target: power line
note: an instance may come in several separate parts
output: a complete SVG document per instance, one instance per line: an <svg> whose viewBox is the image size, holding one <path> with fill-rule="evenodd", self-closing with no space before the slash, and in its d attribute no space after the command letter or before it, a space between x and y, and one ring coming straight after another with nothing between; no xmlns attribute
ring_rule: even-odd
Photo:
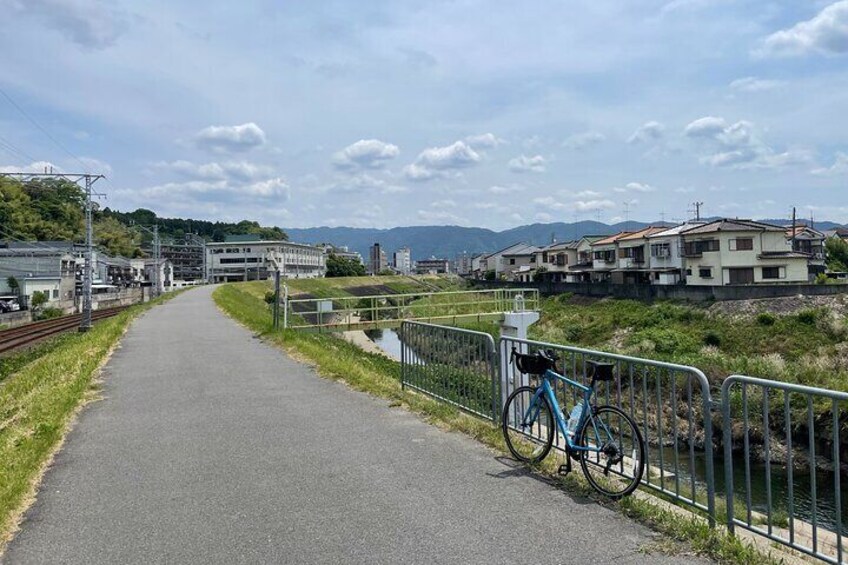
<svg viewBox="0 0 848 565"><path fill-rule="evenodd" d="M51 141L64 152L79 163L83 168L84 172L89 173L89 167L85 165L85 163L56 139L43 127L20 106L16 103L6 91L0 88L0 94L2 94L14 108L46 136Z"/></svg>

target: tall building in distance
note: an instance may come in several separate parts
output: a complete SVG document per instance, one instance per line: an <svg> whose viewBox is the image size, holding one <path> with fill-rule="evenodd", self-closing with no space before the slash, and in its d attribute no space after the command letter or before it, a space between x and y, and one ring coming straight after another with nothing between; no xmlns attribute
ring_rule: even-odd
<svg viewBox="0 0 848 565"><path fill-rule="evenodd" d="M379 243L374 243L369 249L369 254L368 273L372 275L377 275L382 271L388 267L386 256Z"/></svg>
<svg viewBox="0 0 848 565"><path fill-rule="evenodd" d="M394 252L393 257L393 265L398 273L406 275L410 274L412 270L411 251L409 247L402 247Z"/></svg>

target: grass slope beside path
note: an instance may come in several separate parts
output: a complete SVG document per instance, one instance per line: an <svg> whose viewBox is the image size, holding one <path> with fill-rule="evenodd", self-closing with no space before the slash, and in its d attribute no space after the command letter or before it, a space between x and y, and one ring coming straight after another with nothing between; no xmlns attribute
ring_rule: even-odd
<svg viewBox="0 0 848 565"><path fill-rule="evenodd" d="M34 499L40 479L57 449L61 444L79 407L96 396L97 388L95 380L98 371L133 319L153 306L170 299L174 294L169 294L146 304L134 306L116 316L96 323L90 331L85 333L68 333L37 347L36 352L25 352L5 360L6 366L13 369L0 382L0 552L11 538L23 513Z"/></svg>
<svg viewBox="0 0 848 565"><path fill-rule="evenodd" d="M347 383L352 388L389 400L392 406L401 406L425 417L427 421L443 428L465 433L497 451L506 454L506 448L499 428L486 421L470 416L451 406L400 388L400 364L381 355L371 354L331 334L310 334L293 331L273 331L270 311L255 283L239 283L220 286L213 294L214 301L226 314L298 359L312 363L322 376ZM617 507L628 515L667 535L670 539L686 544L694 551L723 563L772 564L780 561L762 553L748 543L726 534L723 528L710 529L703 519L669 510L642 497L629 497L620 502L598 499L576 472L564 479L556 475L556 462L550 456L542 466L532 470L546 476L573 493L593 498L604 504ZM665 544L658 549L674 551L680 547L672 542L673 548Z"/></svg>

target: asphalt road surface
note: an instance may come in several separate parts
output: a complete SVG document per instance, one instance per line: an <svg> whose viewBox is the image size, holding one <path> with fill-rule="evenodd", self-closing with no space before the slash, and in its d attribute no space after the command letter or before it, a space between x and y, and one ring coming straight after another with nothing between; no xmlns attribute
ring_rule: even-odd
<svg viewBox="0 0 848 565"><path fill-rule="evenodd" d="M136 321L105 369L104 400L87 407L46 476L37 499L1 561L5 563L141 564L158 563L693 563L692 556L668 556L645 553L656 537L647 529L598 504L574 498L533 477L469 438L437 429L410 413L326 379L257 339L215 309L208 286L187 292Z"/></svg>

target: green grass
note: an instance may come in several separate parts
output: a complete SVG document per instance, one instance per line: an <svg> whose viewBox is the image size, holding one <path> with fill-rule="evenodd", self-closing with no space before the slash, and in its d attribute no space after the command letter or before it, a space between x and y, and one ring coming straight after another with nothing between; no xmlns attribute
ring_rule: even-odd
<svg viewBox="0 0 848 565"><path fill-rule="evenodd" d="M501 454L507 451L499 428L484 420L472 417L449 405L401 388L399 382L399 364L383 356L366 353L354 345L328 334L312 334L290 331L273 332L270 311L262 301L263 291L259 293L247 283L223 285L213 293L214 300L224 312L270 342L282 348L295 358L312 364L323 377L344 382L354 389L388 400L392 406L399 406L418 414L434 425L469 435ZM676 542L672 548L663 546L663 551L679 551L684 546L723 563L742 563L771 565L779 562L741 539L730 536L721 528L713 529L699 516L683 517L678 513L648 501L631 497L620 502L613 502L598 498L577 472L565 478L556 476L557 464L552 456L531 471L543 475L571 493L614 507L657 530ZM476 329L491 331L491 324L471 324Z"/></svg>
<svg viewBox="0 0 848 565"><path fill-rule="evenodd" d="M609 299L595 300L562 295L543 299L541 321L530 329L531 338L556 343L573 345L691 365L703 370L714 383L719 383L728 375L737 373L848 392L848 322L822 309L806 310L786 315L763 314L750 317L729 317L711 313L704 307L670 302L646 303L637 301Z"/></svg>
<svg viewBox="0 0 848 565"><path fill-rule="evenodd" d="M173 293L147 304L135 306L114 317L98 322L88 333L69 333L31 350L4 360L0 385L0 549L9 538L20 516L32 499L43 469L62 440L75 412L82 403L96 395L93 379L98 369L134 318L152 306L172 297Z"/></svg>

